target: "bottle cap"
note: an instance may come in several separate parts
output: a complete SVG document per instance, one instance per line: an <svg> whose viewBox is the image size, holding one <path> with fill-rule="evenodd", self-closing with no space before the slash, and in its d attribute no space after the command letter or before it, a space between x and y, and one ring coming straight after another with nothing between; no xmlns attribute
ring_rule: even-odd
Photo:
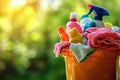
<svg viewBox="0 0 120 80"><path fill-rule="evenodd" d="M88 4L88 8L91 9L92 8L92 4Z"/></svg>
<svg viewBox="0 0 120 80"><path fill-rule="evenodd" d="M59 27L58 30L58 32L61 32L59 33L64 32L64 28L63 27Z"/></svg>
<svg viewBox="0 0 120 80"><path fill-rule="evenodd" d="M81 19L83 19L88 17L88 15L84 14L86 15L81 16L80 20Z"/></svg>
<svg viewBox="0 0 120 80"><path fill-rule="evenodd" d="M77 18L77 16L76 12L71 12L70 15L70 19L73 18Z"/></svg>

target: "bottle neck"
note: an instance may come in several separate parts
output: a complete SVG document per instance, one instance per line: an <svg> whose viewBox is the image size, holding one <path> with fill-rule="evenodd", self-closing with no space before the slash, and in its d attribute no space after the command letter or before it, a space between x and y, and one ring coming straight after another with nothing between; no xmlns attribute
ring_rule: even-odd
<svg viewBox="0 0 120 80"><path fill-rule="evenodd" d="M76 22L78 20L75 18L70 18L71 23L72 22Z"/></svg>
<svg viewBox="0 0 120 80"><path fill-rule="evenodd" d="M98 20L102 21L102 16L96 16L95 15L94 20Z"/></svg>

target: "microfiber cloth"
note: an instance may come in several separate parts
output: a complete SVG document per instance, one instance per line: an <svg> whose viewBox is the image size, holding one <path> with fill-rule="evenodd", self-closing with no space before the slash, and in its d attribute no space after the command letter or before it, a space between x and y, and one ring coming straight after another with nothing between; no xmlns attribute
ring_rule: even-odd
<svg viewBox="0 0 120 80"><path fill-rule="evenodd" d="M70 38L69 42L72 43L76 43L81 42L82 44L82 34L78 32L79 31L75 28L74 28L70 30L69 33Z"/></svg>
<svg viewBox="0 0 120 80"><path fill-rule="evenodd" d="M120 28L117 26L113 26L111 29L112 31L120 33Z"/></svg>
<svg viewBox="0 0 120 80"><path fill-rule="evenodd" d="M72 51L78 62L83 62L86 58L87 60L87 57L91 55L93 53L94 49L86 45L79 43L71 43L70 48Z"/></svg>
<svg viewBox="0 0 120 80"><path fill-rule="evenodd" d="M113 25L111 24L113 23L107 22L104 23L105 28L112 28Z"/></svg>
<svg viewBox="0 0 120 80"><path fill-rule="evenodd" d="M85 36L88 41L88 45L93 48L96 49L102 49L113 50L120 49L120 33L115 32L107 28L91 28L87 29L85 33L82 35Z"/></svg>
<svg viewBox="0 0 120 80"><path fill-rule="evenodd" d="M69 42L59 42L61 43L56 43L55 45L54 52L56 57L58 57L60 54L62 50L62 49L67 48L71 45L70 44Z"/></svg>

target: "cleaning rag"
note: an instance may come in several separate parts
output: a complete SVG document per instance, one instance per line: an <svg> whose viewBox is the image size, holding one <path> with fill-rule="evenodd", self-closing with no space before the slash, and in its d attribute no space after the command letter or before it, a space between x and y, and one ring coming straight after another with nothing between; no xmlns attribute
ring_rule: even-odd
<svg viewBox="0 0 120 80"><path fill-rule="evenodd" d="M94 49L88 46L81 43L71 43L70 48L72 51L78 62L83 62L86 58L87 60L87 57L91 55L94 50Z"/></svg>
<svg viewBox="0 0 120 80"><path fill-rule="evenodd" d="M92 47L96 49L102 49L113 50L120 49L120 33L115 32L107 28L99 28L95 27L97 28L91 28L87 29L87 31L83 34L86 38L88 41L87 45L88 44L91 48Z"/></svg>
<svg viewBox="0 0 120 80"><path fill-rule="evenodd" d="M61 43L56 43L55 45L54 52L56 57L58 57L60 54L62 49L64 48L68 48L70 45L70 43L68 42L59 42Z"/></svg>
<svg viewBox="0 0 120 80"><path fill-rule="evenodd" d="M120 33L120 28L117 26L113 26L111 29L112 31Z"/></svg>
<svg viewBox="0 0 120 80"><path fill-rule="evenodd" d="M72 43L76 43L81 42L82 44L82 34L78 32L79 31L75 28L74 28L70 30L69 33L69 38L70 36L69 42Z"/></svg>

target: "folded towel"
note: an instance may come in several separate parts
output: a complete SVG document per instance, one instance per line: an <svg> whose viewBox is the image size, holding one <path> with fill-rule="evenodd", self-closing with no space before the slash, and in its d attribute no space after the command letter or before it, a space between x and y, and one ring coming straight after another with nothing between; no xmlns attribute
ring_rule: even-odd
<svg viewBox="0 0 120 80"><path fill-rule="evenodd" d="M111 24L113 23L107 22L104 23L105 28L112 28L113 25Z"/></svg>
<svg viewBox="0 0 120 80"><path fill-rule="evenodd" d="M86 38L88 40L87 36L89 36L87 35L98 30L99 28L100 27L95 27L93 28L89 28L82 34L84 38Z"/></svg>
<svg viewBox="0 0 120 80"><path fill-rule="evenodd" d="M56 43L55 45L54 52L56 57L58 57L60 54L62 49L64 48L68 48L70 45L70 43L68 42L59 42L61 43Z"/></svg>
<svg viewBox="0 0 120 80"><path fill-rule="evenodd" d="M69 33L70 40L68 41L71 43L76 43L81 42L82 44L82 34L78 32L79 31L75 28L74 28L70 30Z"/></svg>
<svg viewBox="0 0 120 80"><path fill-rule="evenodd" d="M113 26L111 29L112 31L120 33L120 28L117 26Z"/></svg>
<svg viewBox="0 0 120 80"><path fill-rule="evenodd" d="M82 62L90 55L91 55L94 50L95 49L91 48L90 47L80 43L71 43L70 48L72 51L78 62Z"/></svg>
<svg viewBox="0 0 120 80"><path fill-rule="evenodd" d="M113 31L107 28L99 28L95 27L97 28L91 28L87 29L85 33L82 35L85 36L88 41L88 45L96 49L105 49L105 48L109 50L113 50L120 49L120 34Z"/></svg>

